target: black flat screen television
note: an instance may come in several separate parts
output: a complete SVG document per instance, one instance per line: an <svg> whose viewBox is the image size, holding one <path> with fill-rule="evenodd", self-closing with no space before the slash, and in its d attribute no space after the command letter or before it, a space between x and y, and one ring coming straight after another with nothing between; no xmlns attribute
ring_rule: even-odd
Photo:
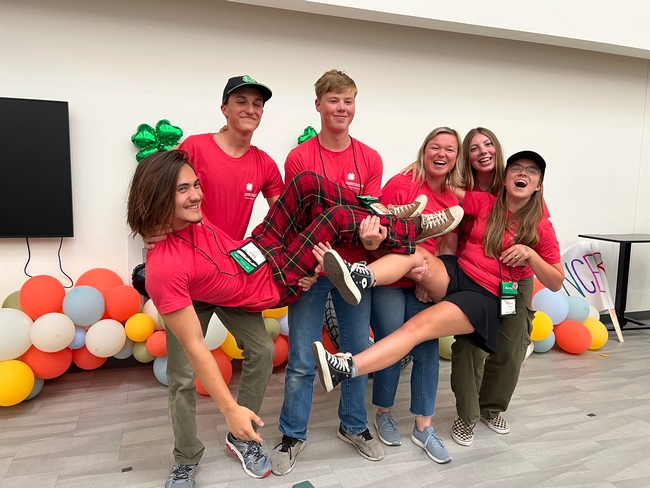
<svg viewBox="0 0 650 488"><path fill-rule="evenodd" d="M0 193L0 238L73 237L73 213L68 102L58 101L0 98L0 179L2 183Z"/></svg>

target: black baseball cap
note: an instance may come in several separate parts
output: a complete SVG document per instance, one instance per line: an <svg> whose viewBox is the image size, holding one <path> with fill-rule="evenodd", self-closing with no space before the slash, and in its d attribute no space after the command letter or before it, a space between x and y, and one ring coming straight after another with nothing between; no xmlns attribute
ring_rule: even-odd
<svg viewBox="0 0 650 488"><path fill-rule="evenodd" d="M524 150L516 153L512 155L507 159L506 170L507 170L509 166L517 161L524 159L530 160L536 163L539 167L541 171L542 175L545 175L546 163L542 156L535 152L530 150Z"/></svg>
<svg viewBox="0 0 650 488"><path fill-rule="evenodd" d="M249 86L259 91L264 102L267 102L272 96L271 89L247 75L231 77L225 87L223 92L222 103L225 104L228 97L233 91L242 87Z"/></svg>

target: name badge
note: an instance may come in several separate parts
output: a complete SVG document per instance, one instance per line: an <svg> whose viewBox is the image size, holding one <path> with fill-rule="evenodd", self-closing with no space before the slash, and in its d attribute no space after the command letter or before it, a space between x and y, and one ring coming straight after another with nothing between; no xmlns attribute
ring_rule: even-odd
<svg viewBox="0 0 650 488"><path fill-rule="evenodd" d="M266 262L266 258L260 249L252 242L248 242L239 248L231 251L229 253L234 260L249 274L253 273Z"/></svg>
<svg viewBox="0 0 650 488"><path fill-rule="evenodd" d="M516 298L501 298L501 317L512 315L516 315Z"/></svg>

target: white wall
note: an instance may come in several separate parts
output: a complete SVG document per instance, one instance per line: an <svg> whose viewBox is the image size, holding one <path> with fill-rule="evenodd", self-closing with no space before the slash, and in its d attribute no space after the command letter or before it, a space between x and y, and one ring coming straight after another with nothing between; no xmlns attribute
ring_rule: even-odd
<svg viewBox="0 0 650 488"><path fill-rule="evenodd" d="M65 100L70 102L75 222L75 238L65 240L62 254L64 268L74 279L92 267L108 267L127 279L133 266L141 261L139 241L130 240L124 220L127 183L136 163L130 137L140 123L166 118L189 134L217 130L222 124L218 99L228 76L247 73L275 90L253 142L281 163L306 125L318 126L318 117L313 107L313 83L325 70L335 67L348 71L360 88L352 134L377 149L385 160L384 180L412 161L424 136L435 126L449 125L464 133L478 124L495 130L508 154L526 148L538 150L548 161L546 196L563 249L576 242L578 233L650 232L650 196L642 190L650 185L650 118L648 111L648 60L505 40L307 14L213 0L104 2L55 1L0 1L0 96ZM25 279L22 270L28 254L23 239L4 239L0 241L0 299L21 286ZM629 309L650 309L649 249L640 244L633 248ZM49 274L61 278L56 260L57 240L32 240L32 274ZM617 247L603 243L602 248L613 288ZM260 222L266 204L260 200L253 221ZM29 182L2 182L24 185L28 199Z"/></svg>

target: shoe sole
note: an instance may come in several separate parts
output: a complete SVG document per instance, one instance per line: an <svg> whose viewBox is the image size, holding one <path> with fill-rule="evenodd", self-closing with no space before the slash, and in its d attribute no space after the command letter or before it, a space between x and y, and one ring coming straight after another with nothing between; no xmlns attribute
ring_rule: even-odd
<svg viewBox="0 0 650 488"><path fill-rule="evenodd" d="M331 392L334 388L329 372L329 366L326 359L326 352L321 342L314 342L312 345L312 353L317 366L318 375L322 387L327 393ZM326 376L325 371L329 373Z"/></svg>
<svg viewBox="0 0 650 488"><path fill-rule="evenodd" d="M346 302L352 305L358 305L361 300L361 293L355 284L347 269L347 267L342 258L336 252L326 251L323 257L323 266L327 275L330 280L336 287L343 298Z"/></svg>
<svg viewBox="0 0 650 488"><path fill-rule="evenodd" d="M378 427L376 417L374 420L374 425L377 432L377 436L382 443L388 446L401 446L401 440L400 440L396 442L390 442L383 438Z"/></svg>
<svg viewBox="0 0 650 488"><path fill-rule="evenodd" d="M287 470L283 472L273 470L273 468L271 468L271 472L275 475L277 476L281 476L289 474L295 467L297 459L298 454L304 447L304 442L301 442L300 446L296 452L294 453L293 462L292 462Z"/></svg>
<svg viewBox="0 0 650 488"><path fill-rule="evenodd" d="M451 456L447 459L443 460L435 457L425 446L422 442L413 435L411 435L411 439L413 443L423 449L429 458L433 460L435 462L439 464L444 464L448 463L452 460Z"/></svg>
<svg viewBox="0 0 650 488"><path fill-rule="evenodd" d="M472 445L473 441L473 439L472 439L469 441L467 441L460 439L457 437L452 433L452 439L458 444L462 446L468 447Z"/></svg>
<svg viewBox="0 0 650 488"><path fill-rule="evenodd" d="M482 417L481 416L481 421L490 429L498 434L503 435L507 434L510 432L510 428L509 425L507 429L500 429L494 426L488 422Z"/></svg>
<svg viewBox="0 0 650 488"><path fill-rule="evenodd" d="M453 231L461 222L464 215L464 212L461 206L453 206L448 209L451 214L454 220L452 224L443 232L429 236L424 239L416 239L414 242L417 244L424 242L427 240L445 235Z"/></svg>
<svg viewBox="0 0 650 488"><path fill-rule="evenodd" d="M269 470L262 474L256 474L249 470L246 466L243 457L236 447L226 438L226 447L240 460L243 469L246 474L254 478L259 479L263 478L267 476L271 473L271 468L267 469Z"/></svg>
<svg viewBox="0 0 650 488"><path fill-rule="evenodd" d="M383 460L384 456L382 453L381 457L375 458L372 457L363 452L359 446L339 431L337 431L337 434L338 438L345 442L354 446L357 450L360 455L364 458L371 461L378 461Z"/></svg>

